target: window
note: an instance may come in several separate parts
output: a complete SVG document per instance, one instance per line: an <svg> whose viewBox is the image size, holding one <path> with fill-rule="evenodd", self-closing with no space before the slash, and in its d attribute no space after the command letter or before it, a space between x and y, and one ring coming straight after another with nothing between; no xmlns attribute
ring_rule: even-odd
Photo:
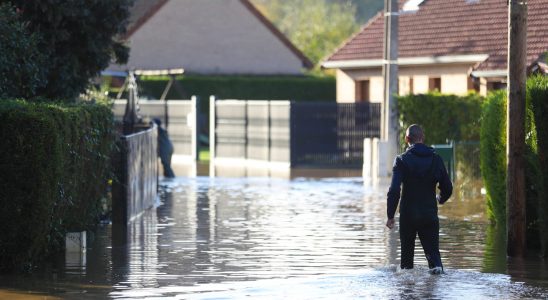
<svg viewBox="0 0 548 300"><path fill-rule="evenodd" d="M487 89L488 91L497 90L506 89L507 87L507 86L506 82L488 82L487 85Z"/></svg>
<svg viewBox="0 0 548 300"><path fill-rule="evenodd" d="M471 77L468 77L468 85L467 89L468 91L472 91L472 90L479 93L480 92L480 88L479 79L475 79Z"/></svg>
<svg viewBox="0 0 548 300"><path fill-rule="evenodd" d="M369 102L370 100L370 81L368 80L358 80L360 81L356 81L356 102Z"/></svg>
<svg viewBox="0 0 548 300"><path fill-rule="evenodd" d="M436 91L441 92L441 78L439 77L435 77L433 78L429 78L429 91L433 91L438 90Z"/></svg>

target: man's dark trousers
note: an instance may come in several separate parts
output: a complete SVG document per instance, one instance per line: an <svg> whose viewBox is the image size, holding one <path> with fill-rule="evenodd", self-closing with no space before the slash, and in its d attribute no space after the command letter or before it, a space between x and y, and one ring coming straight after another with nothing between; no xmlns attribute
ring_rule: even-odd
<svg viewBox="0 0 548 300"><path fill-rule="evenodd" d="M418 235L425 254L427 259L429 268L433 268L437 266L442 266L441 257L439 250L439 221L437 216L426 216L416 219L404 215L400 217L400 230L401 252L401 269L409 269L413 268L415 242L416 236Z"/></svg>

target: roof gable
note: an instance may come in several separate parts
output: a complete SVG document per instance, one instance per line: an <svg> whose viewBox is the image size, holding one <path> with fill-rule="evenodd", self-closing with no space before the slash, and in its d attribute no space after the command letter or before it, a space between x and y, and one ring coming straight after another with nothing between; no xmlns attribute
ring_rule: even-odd
<svg viewBox="0 0 548 300"><path fill-rule="evenodd" d="M133 34L137 31L160 11L160 9L170 0L136 0L131 10L131 15L125 39L130 39ZM239 0L248 11L260 21L276 38L296 56L301 60L303 67L310 69L315 65L282 33L248 0ZM205 1L203 0L193 0L196 1Z"/></svg>
<svg viewBox="0 0 548 300"><path fill-rule="evenodd" d="M477 1L457 0L427 0L420 4L420 8L417 12L400 14L399 39L399 57L407 58L414 57L427 57L482 54L488 54L489 58L478 66L477 70L499 70L506 69L508 28L508 9L506 1L496 0L481 0ZM349 40L330 57L327 61L382 59L383 39L383 16L381 12L371 20L359 33ZM548 50L548 0L529 0L528 19L528 65L534 63L542 53ZM401 5L406 1L400 1Z"/></svg>

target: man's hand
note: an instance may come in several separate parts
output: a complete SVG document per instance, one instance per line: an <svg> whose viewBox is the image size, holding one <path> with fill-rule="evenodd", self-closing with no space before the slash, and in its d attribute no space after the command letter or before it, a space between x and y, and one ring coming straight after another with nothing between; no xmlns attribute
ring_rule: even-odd
<svg viewBox="0 0 548 300"><path fill-rule="evenodd" d="M441 195L437 194L436 197L436 201L441 205L445 204L443 203L441 203Z"/></svg>
<svg viewBox="0 0 548 300"><path fill-rule="evenodd" d="M389 229L393 229L395 224L395 220L393 217L392 219L388 219L386 223L386 225Z"/></svg>

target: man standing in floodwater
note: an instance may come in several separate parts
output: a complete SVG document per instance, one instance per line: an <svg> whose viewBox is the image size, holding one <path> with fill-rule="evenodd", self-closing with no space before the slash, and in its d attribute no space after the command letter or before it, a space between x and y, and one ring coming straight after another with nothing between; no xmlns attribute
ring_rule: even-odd
<svg viewBox="0 0 548 300"><path fill-rule="evenodd" d="M400 198L400 186L403 185L401 194L400 213L401 269L413 269L415 241L417 232L423 248L431 274L443 274L443 268L439 247L439 233L438 204L444 204L451 196L453 187L441 157L435 153L434 149L423 144L425 135L420 125L413 124L406 131L405 141L409 146L404 153L396 157L394 162L392 180L387 196L387 213L388 219L386 226L391 229L396 225L394 217ZM439 183L440 194L436 196L436 187Z"/></svg>
<svg viewBox="0 0 548 300"><path fill-rule="evenodd" d="M153 121L158 127L158 154L160 158L163 167L163 171L164 177L169 178L174 178L175 175L171 167L171 160L174 150L174 148L166 130L162 126L161 120L157 118L154 118Z"/></svg>

